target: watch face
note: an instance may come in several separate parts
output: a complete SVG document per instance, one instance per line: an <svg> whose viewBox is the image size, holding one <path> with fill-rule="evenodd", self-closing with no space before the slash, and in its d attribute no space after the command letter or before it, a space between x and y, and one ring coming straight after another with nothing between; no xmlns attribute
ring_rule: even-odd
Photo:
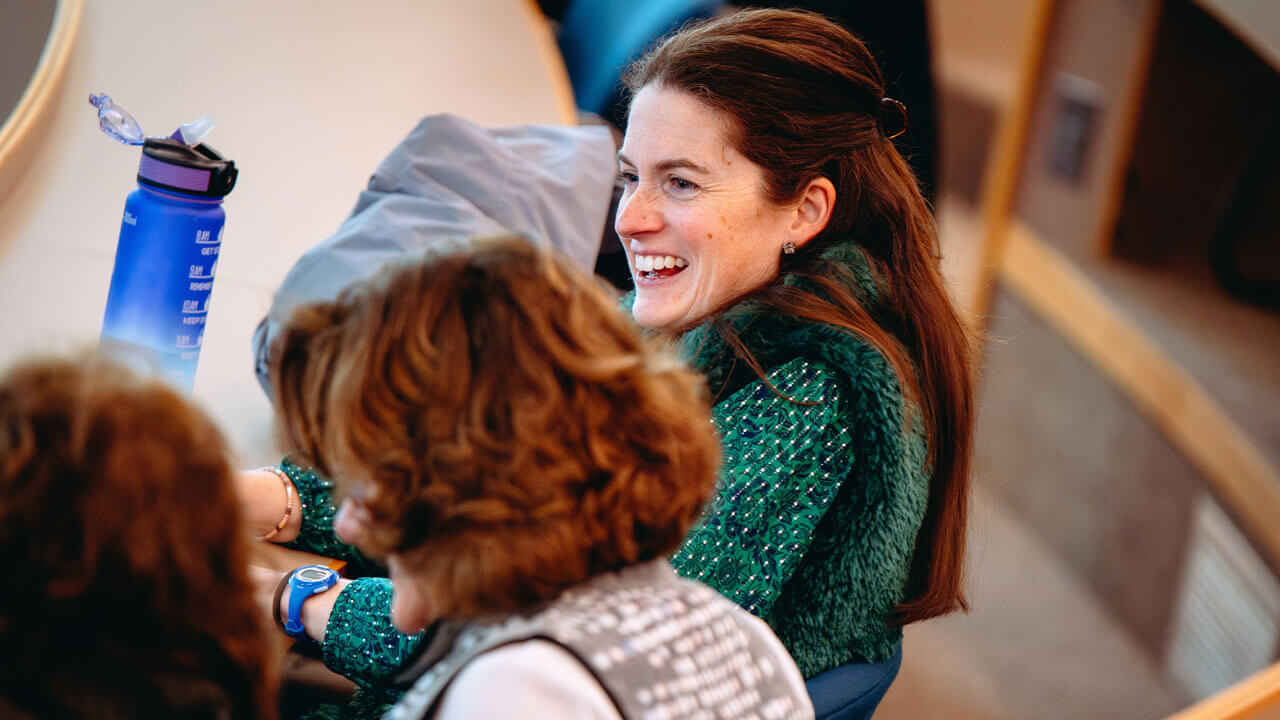
<svg viewBox="0 0 1280 720"><path fill-rule="evenodd" d="M332 571L326 568L307 566L296 571L295 576L298 580L309 582L314 582L323 580L329 577Z"/></svg>

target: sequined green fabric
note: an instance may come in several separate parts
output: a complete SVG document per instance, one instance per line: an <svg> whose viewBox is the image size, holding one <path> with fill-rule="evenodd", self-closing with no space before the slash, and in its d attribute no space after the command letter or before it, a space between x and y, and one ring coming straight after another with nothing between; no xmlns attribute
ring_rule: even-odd
<svg viewBox="0 0 1280 720"><path fill-rule="evenodd" d="M735 332L781 392L775 392L742 361L711 323L694 328L678 339L680 351L705 377L718 398L713 414L724 438L724 460L716 503L674 563L681 574L704 580L766 620L790 652L806 679L846 663L887 658L901 638L901 631L891 623L893 609L903 600L911 559L927 503L930 476L926 444L917 408L904 401L897 375L886 358L864 339L835 327L776 313L748 299L720 314L720 322ZM887 311L879 304L877 279L864 252L851 242L828 248L823 257L831 278L851 288L874 318ZM787 396L817 401L817 405L799 406ZM801 287L806 281L789 277L783 283Z"/></svg>
<svg viewBox="0 0 1280 720"><path fill-rule="evenodd" d="M349 702L340 704L330 703L321 703L303 714L301 720L375 720L383 717L392 707L392 703L382 696L358 687Z"/></svg>
<svg viewBox="0 0 1280 720"><path fill-rule="evenodd" d="M767 615L811 543L819 523L847 473L851 451L848 430L839 423L839 393L832 373L801 358L776 369L767 376L777 392L760 382L750 385L716 406L712 417L721 433L725 467L715 497L701 523L691 533L671 561L681 574L708 584L755 615Z"/></svg>
<svg viewBox="0 0 1280 720"><path fill-rule="evenodd" d="M807 678L852 661L883 659L901 639L901 631L888 622L892 610L902 599L912 549L924 513L928 490L923 438L918 432L904 432L901 400L887 362L867 346L851 387L823 361L800 358L776 367L767 376L778 392L757 380L715 406L714 418L723 435L724 462L716 497L703 520L672 559L678 573L709 584L770 624Z"/></svg>
<svg viewBox="0 0 1280 720"><path fill-rule="evenodd" d="M302 522L298 537L287 546L333 558L350 561L357 556L355 549L337 539L333 529L333 519L336 513L333 497L334 482L311 469L286 458L278 465L293 481L301 504Z"/></svg>
<svg viewBox="0 0 1280 720"><path fill-rule="evenodd" d="M385 698L393 699L400 693L386 689L386 683L405 658L409 657L422 641L423 633L408 635L397 632L390 622L392 584L387 578L361 578L350 583L338 597L326 628L323 655L326 666L367 688L382 693Z"/></svg>
<svg viewBox="0 0 1280 720"><path fill-rule="evenodd" d="M398 693L387 689L386 682L404 659L420 645L422 634L406 635L395 631L390 620L391 582L384 577L359 577L363 575L383 575L382 569L368 560L352 547L338 539L332 527L336 509L333 500L334 483L311 468L302 466L286 458L279 466L293 480L301 502L303 521L299 537L289 546L331 557L346 560L349 564L348 575L358 577L339 594L327 626L323 650L324 663L332 670L351 679L380 698L394 699Z"/></svg>

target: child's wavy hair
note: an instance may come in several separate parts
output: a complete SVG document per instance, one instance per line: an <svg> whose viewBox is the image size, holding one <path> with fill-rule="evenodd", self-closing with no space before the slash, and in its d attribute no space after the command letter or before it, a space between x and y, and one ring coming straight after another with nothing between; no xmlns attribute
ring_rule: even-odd
<svg viewBox="0 0 1280 720"><path fill-rule="evenodd" d="M702 379L640 333L606 289L559 255L517 236L473 240L392 266L371 281L349 288L338 300L301 307L284 327L272 374L283 439L368 507L371 531L359 543L374 556L392 554L432 592L433 608L442 616L461 617L525 609L591 577L668 554L677 547L711 495L720 451Z"/></svg>
<svg viewBox="0 0 1280 720"><path fill-rule="evenodd" d="M44 359L25 362L0 379L0 556L5 559L5 590L0 593L0 655L8 659L0 676L0 696L38 717L225 717L264 720L276 717L279 649L273 645L248 576L247 535L231 479L227 445L211 421L171 389L92 355L76 359Z"/></svg>

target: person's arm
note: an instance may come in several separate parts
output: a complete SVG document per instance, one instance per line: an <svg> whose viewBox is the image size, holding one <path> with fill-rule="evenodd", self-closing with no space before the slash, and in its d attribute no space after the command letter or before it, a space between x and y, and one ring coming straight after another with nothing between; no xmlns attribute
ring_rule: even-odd
<svg viewBox="0 0 1280 720"><path fill-rule="evenodd" d="M287 476L283 477L268 468L236 472L235 485L251 534L256 538L278 543L290 542L297 537L302 524L302 514L295 485Z"/></svg>
<svg viewBox="0 0 1280 720"><path fill-rule="evenodd" d="M338 593L317 595L303 605L304 623L309 635L322 642L323 660L329 669L386 698L393 699L399 695L400 689L390 687L391 679L406 661L413 657L432 630L409 635L398 632L392 624L390 611L392 591L391 581L387 578L365 577L341 585ZM307 607L314 600L322 600L314 608Z"/></svg>
<svg viewBox="0 0 1280 720"><path fill-rule="evenodd" d="M424 634L407 635L395 631L390 618L391 583L386 577L361 577L354 580L343 579L333 588L308 598L302 605L301 616L307 634L321 645L325 664L332 670L385 697L393 699L398 692L388 689L387 683L403 662L414 654L423 639ZM298 549L348 561L348 568L358 574L383 573L337 535L334 524L333 482L315 471L285 459L278 468L294 483L296 518L271 539ZM275 512L283 512L284 496L281 479L271 471L253 471L238 478L242 498L248 505L258 497L267 497L272 483L277 493ZM266 571L254 577L268 609L275 589L283 573ZM254 505L246 509L254 532L270 531L280 519L269 520L265 512L256 517ZM288 588L281 595L279 608L288 608Z"/></svg>
<svg viewBox="0 0 1280 720"><path fill-rule="evenodd" d="M311 468L300 465L286 458L275 468L239 472L236 478L236 486L253 536L301 550L355 564L352 570L358 575L377 571L376 567L349 544L341 540L334 532L333 522L337 511L333 498L334 483ZM292 505L285 523L276 533L272 534L286 513L286 493Z"/></svg>
<svg viewBox="0 0 1280 720"><path fill-rule="evenodd" d="M308 637L321 645L323 659L327 667L388 700L394 700L400 690L390 687L390 680L408 658L412 657L426 637L425 632L407 636L394 630L390 617L391 582L385 578L362 578L354 580L343 578L334 587L311 596L302 603L300 616ZM290 597L288 586L283 587L277 603L275 595L278 586L288 574L264 567L250 567L259 603L270 612L276 612L277 628L286 622Z"/></svg>
<svg viewBox="0 0 1280 720"><path fill-rule="evenodd" d="M838 421L842 397L837 376L819 363L798 359L771 371L768 376L775 389L757 380L715 406L713 415L722 435L723 465L717 491L704 516L672 558L672 564L680 575L704 582L755 615L766 616L809 547L815 530L847 474L853 452L847 428Z"/></svg>

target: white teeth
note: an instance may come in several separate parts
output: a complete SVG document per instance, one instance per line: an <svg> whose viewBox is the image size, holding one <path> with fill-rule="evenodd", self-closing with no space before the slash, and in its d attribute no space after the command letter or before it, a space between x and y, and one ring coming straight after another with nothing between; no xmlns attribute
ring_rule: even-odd
<svg viewBox="0 0 1280 720"><path fill-rule="evenodd" d="M688 266L688 262L682 258L668 255L663 256L649 255L640 255L638 254L634 256L634 262L636 270L640 272L650 272L670 268L682 268Z"/></svg>

